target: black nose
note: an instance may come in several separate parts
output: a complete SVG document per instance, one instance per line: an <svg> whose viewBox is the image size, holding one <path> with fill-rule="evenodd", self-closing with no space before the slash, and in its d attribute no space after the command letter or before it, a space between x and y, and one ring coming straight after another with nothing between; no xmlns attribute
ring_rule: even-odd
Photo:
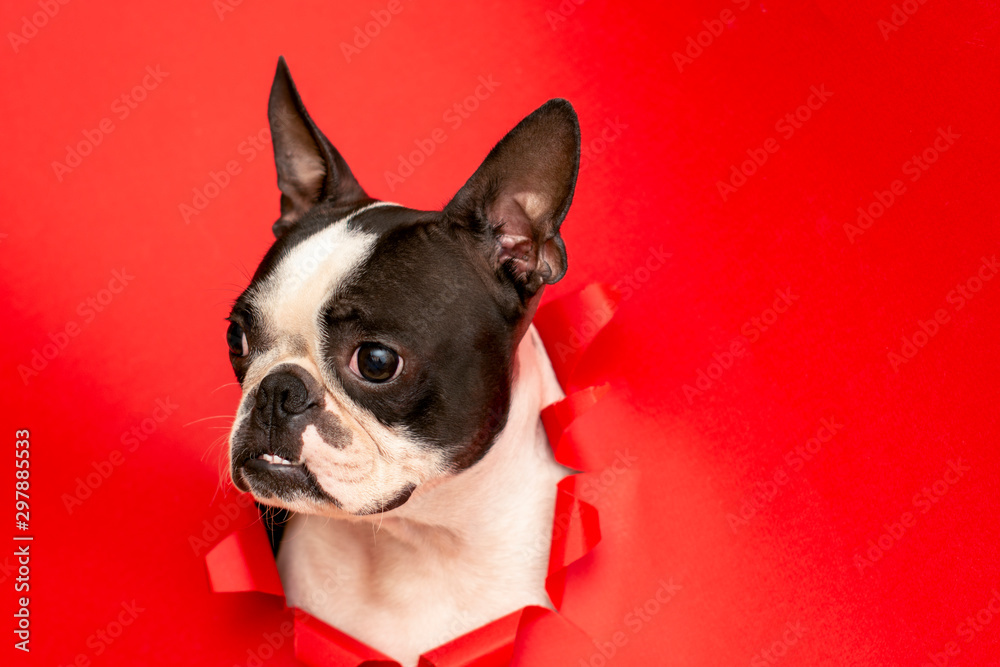
<svg viewBox="0 0 1000 667"><path fill-rule="evenodd" d="M311 398L305 383L297 375L287 371L277 371L270 374L261 382L256 395L255 406L258 415L272 423L279 423L286 420L290 417L304 412L315 403Z"/></svg>

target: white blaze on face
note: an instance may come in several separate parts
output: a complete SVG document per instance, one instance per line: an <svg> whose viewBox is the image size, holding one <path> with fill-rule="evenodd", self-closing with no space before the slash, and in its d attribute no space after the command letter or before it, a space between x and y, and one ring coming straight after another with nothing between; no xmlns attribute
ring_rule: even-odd
<svg viewBox="0 0 1000 667"><path fill-rule="evenodd" d="M283 258L275 270L255 292L253 298L268 321L265 326L279 342L290 336L304 336L307 341L318 342L320 338L318 327L319 311L339 285L369 257L377 239L376 235L349 228L348 222L359 214L377 207L396 205L386 202L376 202L328 226L297 245Z"/></svg>

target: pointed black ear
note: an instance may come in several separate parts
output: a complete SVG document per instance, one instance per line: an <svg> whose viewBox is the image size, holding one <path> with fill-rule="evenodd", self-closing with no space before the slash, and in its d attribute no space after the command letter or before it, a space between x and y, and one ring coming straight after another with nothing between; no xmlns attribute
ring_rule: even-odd
<svg viewBox="0 0 1000 667"><path fill-rule="evenodd" d="M284 58L280 57L269 97L268 114L278 176L278 185L281 192L281 216L273 225L274 236L279 237L318 202L331 200L339 204L347 204L368 198L342 157L313 122L306 110L294 85Z"/></svg>
<svg viewBox="0 0 1000 667"><path fill-rule="evenodd" d="M513 280L524 300L532 297L545 284L551 284L562 278L567 268L565 248L558 231L572 201L580 161L580 134L578 120L570 102L554 98L525 118L493 148L481 166L445 208L445 216L488 233L492 246L489 251L498 271Z"/></svg>

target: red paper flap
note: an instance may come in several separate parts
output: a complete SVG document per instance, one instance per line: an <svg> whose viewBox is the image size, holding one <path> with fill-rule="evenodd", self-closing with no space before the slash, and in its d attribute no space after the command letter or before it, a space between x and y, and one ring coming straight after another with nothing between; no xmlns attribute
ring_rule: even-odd
<svg viewBox="0 0 1000 667"><path fill-rule="evenodd" d="M536 606L523 609L514 646L514 659L511 664L521 667L554 666L588 667L602 665L612 666L606 659L602 662L600 657L596 657L595 645L599 644L561 614ZM627 663L622 663L623 667L627 667Z"/></svg>
<svg viewBox="0 0 1000 667"><path fill-rule="evenodd" d="M601 538L598 512L593 506L579 499L576 495L577 476L571 476L559 481L549 565L549 574L546 581L546 589L550 598L557 609L561 607L565 585L566 568L572 563L585 555L594 548Z"/></svg>
<svg viewBox="0 0 1000 667"><path fill-rule="evenodd" d="M503 667L510 664L513 656L514 641L524 609L512 613L462 636L421 656L419 667Z"/></svg>
<svg viewBox="0 0 1000 667"><path fill-rule="evenodd" d="M569 429L575 420L595 405L611 389L607 384L581 390L567 396L562 400L547 406L541 413L541 418L556 459L559 463L577 470L589 470L590 468L585 462L585 458L578 449Z"/></svg>
<svg viewBox="0 0 1000 667"><path fill-rule="evenodd" d="M298 659L308 665L319 667L400 667L399 663L361 642L299 609L295 609L295 654Z"/></svg>
<svg viewBox="0 0 1000 667"><path fill-rule="evenodd" d="M284 595L277 569L263 525L258 522L234 532L225 537L206 554L205 560L211 586L214 592L259 592L282 596Z"/></svg>
<svg viewBox="0 0 1000 667"><path fill-rule="evenodd" d="M549 302L540 307L534 319L534 323L544 341L552 364L561 385L568 391L576 388L572 383L574 372L588 346L603 327L611 320L621 299L620 294L611 286L600 283L593 283L579 291Z"/></svg>

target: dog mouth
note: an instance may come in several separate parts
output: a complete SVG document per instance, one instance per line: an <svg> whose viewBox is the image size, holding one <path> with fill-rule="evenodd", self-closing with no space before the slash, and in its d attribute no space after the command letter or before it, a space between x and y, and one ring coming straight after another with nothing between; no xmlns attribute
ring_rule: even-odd
<svg viewBox="0 0 1000 667"><path fill-rule="evenodd" d="M299 459L293 460L291 454L282 455L273 451L246 450L232 462L232 479L237 488L243 491L252 493L259 499L288 499L305 496L329 502L333 501L320 487L316 479L305 463Z"/></svg>
<svg viewBox="0 0 1000 667"><path fill-rule="evenodd" d="M270 453L264 453L244 459L237 469L242 477L253 486L254 479L264 476L276 476L285 478L290 482L298 478L308 470L305 464L301 461L295 462L278 455Z"/></svg>
<svg viewBox="0 0 1000 667"><path fill-rule="evenodd" d="M315 476L304 462L291 460L270 452L257 453L246 453L233 463L232 476L235 486L243 491L251 493L259 500L268 504L276 503L281 506L297 499L306 499L344 509L341 503L322 488ZM358 516L375 515L396 509L407 502L417 487L415 483L409 483L389 498L349 513Z"/></svg>
<svg viewBox="0 0 1000 667"><path fill-rule="evenodd" d="M360 464L348 466L352 479L346 481L337 479L329 491L316 476L330 475L328 467L333 465L319 453L314 471L298 432L290 432L286 429L264 431L250 420L246 420L230 441L230 476L235 487L241 491L252 494L258 502L300 511L326 513L334 508L355 516L373 515L393 510L407 502L418 485L410 483L391 490L378 488L377 476L362 475L358 477ZM335 438L328 438L323 441L341 442ZM382 496L373 501L372 495Z"/></svg>
<svg viewBox="0 0 1000 667"><path fill-rule="evenodd" d="M258 461L263 461L271 465L288 466L303 465L300 463L295 463L279 456L269 453L264 453L251 460Z"/></svg>

